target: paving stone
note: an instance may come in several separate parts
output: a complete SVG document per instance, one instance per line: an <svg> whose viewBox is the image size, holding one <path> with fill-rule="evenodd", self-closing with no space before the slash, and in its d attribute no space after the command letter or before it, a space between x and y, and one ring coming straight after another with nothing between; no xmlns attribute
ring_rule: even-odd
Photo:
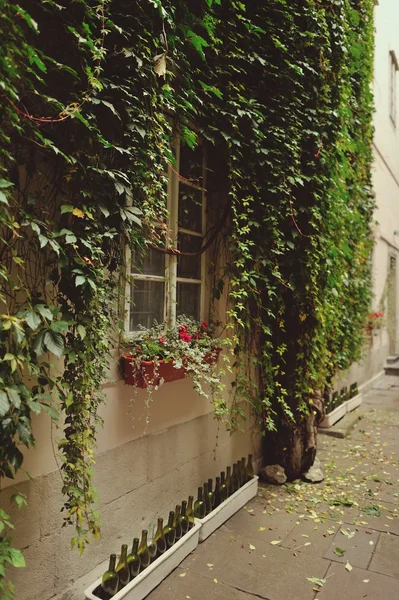
<svg viewBox="0 0 399 600"><path fill-rule="evenodd" d="M336 526L330 523L316 524L312 521L302 519L299 525L296 525L292 531L285 537L281 545L294 551L321 557L322 558L330 545L331 537L327 531L336 531Z"/></svg>
<svg viewBox="0 0 399 600"><path fill-rule="evenodd" d="M181 567L212 579L216 578L219 582L269 600L286 600L291 597L297 600L311 600L314 596L306 576L324 577L329 563L323 559L299 553L295 557L291 550L241 536L233 539L220 529L201 545L182 563ZM255 548L251 551L250 544Z"/></svg>
<svg viewBox="0 0 399 600"><path fill-rule="evenodd" d="M189 597L192 600L202 600L209 597L213 600L248 600L248 595L226 584L219 582L215 583L213 580L198 574L189 570L177 569L170 577L165 580L151 593L146 598L146 600L184 600Z"/></svg>
<svg viewBox="0 0 399 600"><path fill-rule="evenodd" d="M355 567L349 573L345 568L345 566L337 563L331 563L326 576L327 579L321 590L317 595L317 600L365 600L398 600L398 581L393 578L368 571ZM363 582L367 579L367 583Z"/></svg>
<svg viewBox="0 0 399 600"><path fill-rule="evenodd" d="M394 577L399 578L399 537L392 535L381 533L379 541L375 553L370 565L369 570ZM399 596L399 581L397 582L398 590L398 598Z"/></svg>
<svg viewBox="0 0 399 600"><path fill-rule="evenodd" d="M380 533L370 529L359 527L347 527L341 526L331 543L328 549L324 555L324 558L337 562L344 563L348 562L353 566L357 566L366 570L375 551ZM334 551L337 547L345 551L345 555L341 556L337 555ZM353 537L346 536L342 532L356 533Z"/></svg>

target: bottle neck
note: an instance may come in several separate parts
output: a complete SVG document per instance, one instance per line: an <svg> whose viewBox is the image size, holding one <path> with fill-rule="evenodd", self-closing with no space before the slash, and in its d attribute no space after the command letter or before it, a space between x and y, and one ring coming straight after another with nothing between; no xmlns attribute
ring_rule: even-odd
<svg viewBox="0 0 399 600"><path fill-rule="evenodd" d="M201 486L199 489L198 487L198 500L200 500L201 501L203 497L203 490Z"/></svg>
<svg viewBox="0 0 399 600"><path fill-rule="evenodd" d="M189 496L188 500L188 504L187 508L188 510L192 510L193 502L194 499L193 496Z"/></svg>
<svg viewBox="0 0 399 600"><path fill-rule="evenodd" d="M231 467L229 467L231 466L227 467L227 477L230 477L231 475Z"/></svg>
<svg viewBox="0 0 399 600"><path fill-rule="evenodd" d="M219 488L220 486L220 478L218 477L216 477L215 488L215 490Z"/></svg>
<svg viewBox="0 0 399 600"><path fill-rule="evenodd" d="M180 505L176 505L175 514L175 519L176 519L180 516L181 510L181 509Z"/></svg>
<svg viewBox="0 0 399 600"><path fill-rule="evenodd" d="M209 483L205 482L203 487L204 491L204 495L206 495L208 492L208 484Z"/></svg>
<svg viewBox="0 0 399 600"><path fill-rule="evenodd" d="M173 527L173 523L175 515L174 511L170 511L169 515L168 524L169 527Z"/></svg>
<svg viewBox="0 0 399 600"><path fill-rule="evenodd" d="M184 500L182 503L181 510L181 514L182 516L186 516L187 504Z"/></svg>
<svg viewBox="0 0 399 600"><path fill-rule="evenodd" d="M114 554L113 553L110 557L109 564L109 568L108 570L112 572L113 571L115 570L116 559L116 555Z"/></svg>
<svg viewBox="0 0 399 600"><path fill-rule="evenodd" d="M146 544L147 542L147 538L148 532L147 530L143 530L142 532L142 536L140 545Z"/></svg>
<svg viewBox="0 0 399 600"><path fill-rule="evenodd" d="M163 529L163 518L158 518L158 522L157 533L162 531Z"/></svg>
<svg viewBox="0 0 399 600"><path fill-rule="evenodd" d="M209 479L208 482L208 491L211 492L212 492L213 486L213 484L212 479Z"/></svg>
<svg viewBox="0 0 399 600"><path fill-rule="evenodd" d="M123 544L121 548L121 559L124 563L126 561L127 555L127 548L128 550L127 544Z"/></svg>
<svg viewBox="0 0 399 600"><path fill-rule="evenodd" d="M225 482L225 473L223 470L221 473L221 483L224 484Z"/></svg>
<svg viewBox="0 0 399 600"><path fill-rule="evenodd" d="M139 539L138 538L134 538L132 546L132 554L137 554L138 547L139 543Z"/></svg>

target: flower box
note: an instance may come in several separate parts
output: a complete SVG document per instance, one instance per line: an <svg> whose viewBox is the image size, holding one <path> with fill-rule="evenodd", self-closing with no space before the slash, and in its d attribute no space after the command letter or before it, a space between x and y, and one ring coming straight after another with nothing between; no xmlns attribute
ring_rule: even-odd
<svg viewBox="0 0 399 600"><path fill-rule="evenodd" d="M139 388L146 388L150 385L154 386L158 386L164 383L170 382L184 378L186 374L186 368L184 367L178 369L174 367L173 361L166 361L162 360L156 361L141 361L138 368L134 363L134 358L129 354L121 357L122 369L123 369L125 384L135 386Z"/></svg>
<svg viewBox="0 0 399 600"><path fill-rule="evenodd" d="M173 360L167 361L162 360L154 361L140 361L139 368L134 364L135 359L130 353L121 357L121 365L124 376L125 384L134 386L144 389L150 386L159 386L163 384L184 378L190 371L189 367L184 366L180 368L175 368ZM221 349L219 348L209 352L204 356L204 362L208 364L214 364L218 359Z"/></svg>
<svg viewBox="0 0 399 600"><path fill-rule="evenodd" d="M224 501L215 509L205 517L202 519L196 519L197 523L201 524L201 528L199 534L199 541L202 542L241 508L251 499L256 496L258 489L258 476L255 476Z"/></svg>
<svg viewBox="0 0 399 600"><path fill-rule="evenodd" d="M185 535L168 550L151 564L127 585L120 590L117 594L113 596L113 600L142 600L164 579L197 547L199 538L199 532L201 527L200 523L196 523L192 529L188 531ZM95 595L95 590L101 585L101 577L85 590L84 595L87 600L99 600L99 596ZM104 572L107 568L108 563L104 563Z"/></svg>
<svg viewBox="0 0 399 600"><path fill-rule="evenodd" d="M352 411L358 407L362 402L362 396L363 395L359 394L344 402L329 413L325 415L324 419L319 425L319 427L324 428L329 428L342 418L346 414Z"/></svg>

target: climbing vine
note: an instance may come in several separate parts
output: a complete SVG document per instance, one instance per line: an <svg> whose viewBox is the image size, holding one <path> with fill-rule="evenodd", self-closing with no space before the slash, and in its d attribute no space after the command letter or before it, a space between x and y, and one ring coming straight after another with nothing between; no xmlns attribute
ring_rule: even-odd
<svg viewBox="0 0 399 600"><path fill-rule="evenodd" d="M242 400L250 402L267 430L297 427L310 413L337 370L346 368L360 356L364 323L369 309L372 199L370 174L372 98L370 88L373 58L373 0L305 0L235 1L231 0L114 2L110 0L21 1L19 5L5 0L0 16L1 47L0 246L1 359L0 366L0 476L12 478L23 465L21 447L34 445L31 416L44 410L64 423L64 434L59 444L66 522L76 527L73 543L81 550L100 531L92 477L101 390L116 329L125 244L162 246L153 225L165 221L167 210L165 171L174 164L173 133L179 129L182 142L193 148L200 133L208 149L209 197L216 206L227 207L224 229L220 230L229 262L214 274L216 299L228 285L229 305L226 319L235 353L237 412ZM0 588L5 599L13 594L2 579L12 549L9 535L0 541Z"/></svg>

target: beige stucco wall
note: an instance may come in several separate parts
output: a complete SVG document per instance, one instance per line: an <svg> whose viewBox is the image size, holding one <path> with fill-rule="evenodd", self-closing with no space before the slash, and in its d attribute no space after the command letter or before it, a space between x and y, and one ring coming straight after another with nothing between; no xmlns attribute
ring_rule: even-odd
<svg viewBox="0 0 399 600"><path fill-rule="evenodd" d="M115 354L108 382L105 386L106 400L100 411L105 424L99 433L95 472L95 480L99 495L99 510L103 522L101 539L92 542L82 556L70 549L70 540L74 533L73 527L62 528L62 480L57 468L55 442L58 433L45 413L34 419L34 431L37 442L36 449L25 453L25 468L34 479L18 483L18 489L28 496L28 507L19 512L8 500L15 489L9 485L0 493L0 505L12 514L15 527L13 541L17 547L23 549L27 564L26 569L10 569L10 577L16 586L16 599L21 600L82 600L84 588L102 573L104 560L124 542L130 544L133 537L138 536L143 528L153 528L159 515L167 518L167 513L190 494L196 495L197 487L210 477L214 478L228 465L250 452L258 456L261 440L259 433L250 420L243 425L243 431L230 436L225 427L214 419L211 402L194 392L189 378L163 385L154 395L150 405L146 408L146 393L124 384L117 367L117 352Z"/></svg>

